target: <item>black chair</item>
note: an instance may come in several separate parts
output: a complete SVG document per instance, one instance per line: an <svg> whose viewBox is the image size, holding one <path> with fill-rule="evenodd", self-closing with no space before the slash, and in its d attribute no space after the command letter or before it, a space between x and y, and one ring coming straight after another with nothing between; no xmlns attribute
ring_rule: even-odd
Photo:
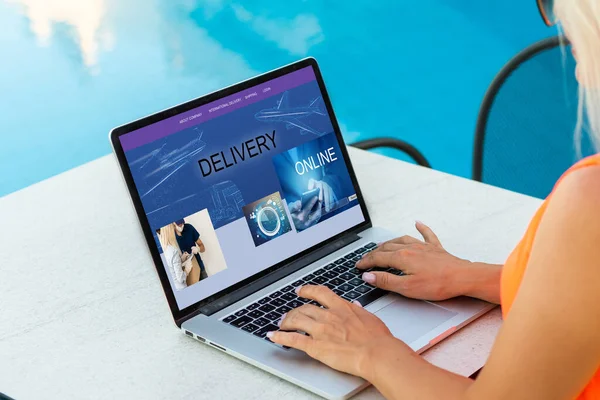
<svg viewBox="0 0 600 400"><path fill-rule="evenodd" d="M361 141L350 144L350 146L365 150L368 150L376 148L391 148L405 153L409 156L419 165L424 167L431 168L431 165L421 152L413 146L401 140L394 138L384 137L382 138L374 138Z"/></svg>
<svg viewBox="0 0 600 400"><path fill-rule="evenodd" d="M581 139L581 155L577 150L576 139L574 135L577 118L578 87L575 75L575 62L566 39L559 37L552 37L533 44L514 57L498 74L487 91L480 110L476 128L473 164L473 179L479 181L543 199L549 194L560 175L582 156L594 154L591 140L585 134Z"/></svg>

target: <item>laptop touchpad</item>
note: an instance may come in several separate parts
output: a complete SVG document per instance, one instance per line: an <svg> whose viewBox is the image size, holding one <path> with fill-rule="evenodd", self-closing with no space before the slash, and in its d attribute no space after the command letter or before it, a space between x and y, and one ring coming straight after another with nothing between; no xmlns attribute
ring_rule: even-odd
<svg viewBox="0 0 600 400"><path fill-rule="evenodd" d="M394 296L395 300L375 313L387 326L393 335L408 344L412 342L446 321L458 314L448 310L439 306L423 301L409 299L399 296Z"/></svg>

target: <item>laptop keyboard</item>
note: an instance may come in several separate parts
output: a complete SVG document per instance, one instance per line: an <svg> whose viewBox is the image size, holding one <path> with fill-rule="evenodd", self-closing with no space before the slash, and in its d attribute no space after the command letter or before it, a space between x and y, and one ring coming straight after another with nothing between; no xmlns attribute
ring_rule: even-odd
<svg viewBox="0 0 600 400"><path fill-rule="evenodd" d="M292 283L278 289L255 302L224 317L222 321L242 330L264 339L269 340L266 336L268 332L278 330L278 323L283 314L305 304L321 305L314 301L298 297L295 292L295 288L302 285L322 285L328 287L344 299L351 301L359 301L363 307L369 304L386 294L384 290L371 286L361 279L362 273L372 271L385 271L401 276L404 272L390 268L372 268L365 270L358 270L355 266L356 262L360 260L362 256L376 248L376 244L371 242L337 259L331 263L315 270L301 277Z"/></svg>

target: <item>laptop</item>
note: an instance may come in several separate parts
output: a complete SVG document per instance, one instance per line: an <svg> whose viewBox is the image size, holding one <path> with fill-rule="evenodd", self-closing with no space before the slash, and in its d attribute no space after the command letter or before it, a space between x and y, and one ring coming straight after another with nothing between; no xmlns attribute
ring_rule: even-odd
<svg viewBox="0 0 600 400"><path fill-rule="evenodd" d="M373 226L316 60L308 58L111 130L110 138L176 325L189 337L242 360L329 399L346 399L369 385L362 379L332 370L301 352L274 344L266 337L266 333L277 329L277 322L283 314L309 301L296 296L294 288L304 284L325 285L347 301L356 300L386 323L393 334L420 353L491 309L493 305L475 299L460 298L438 303L413 300L375 288L363 282L354 263L380 243L399 235Z"/></svg>

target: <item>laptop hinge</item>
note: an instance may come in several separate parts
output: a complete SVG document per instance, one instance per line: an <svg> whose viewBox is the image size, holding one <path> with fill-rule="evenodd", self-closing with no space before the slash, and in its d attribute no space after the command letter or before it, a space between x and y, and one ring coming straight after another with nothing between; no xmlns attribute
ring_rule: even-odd
<svg viewBox="0 0 600 400"><path fill-rule="evenodd" d="M258 280L247 285L200 308L199 313L206 315L211 315L246 297L291 274L299 270L360 239L360 236L356 233L351 233L339 239L322 247L322 248L292 262L285 266L265 276Z"/></svg>

